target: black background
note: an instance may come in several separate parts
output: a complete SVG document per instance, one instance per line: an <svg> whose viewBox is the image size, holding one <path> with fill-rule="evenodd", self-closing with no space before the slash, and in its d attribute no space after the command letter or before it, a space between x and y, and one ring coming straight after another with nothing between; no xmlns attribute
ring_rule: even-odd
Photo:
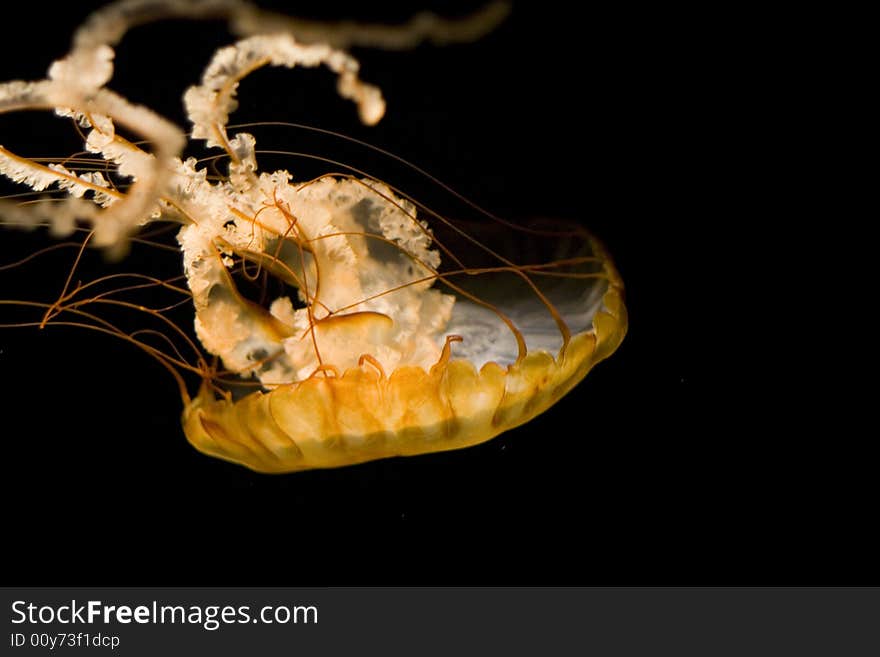
<svg viewBox="0 0 880 657"><path fill-rule="evenodd" d="M610 248L626 284L631 329L620 350L555 407L534 421L481 446L457 452L375 462L337 470L268 477L203 456L188 446L179 425L180 398L168 373L134 348L99 335L66 329L0 331L6 571L17 584L843 584L864 582L867 470L855 444L824 426L803 431L808 410L786 401L788 378L749 345L775 335L751 300L774 293L742 281L733 292L726 285L739 274L717 265L732 243L747 254L752 242L736 232L750 180L738 142L748 136L743 124L759 92L742 82L736 63L711 46L724 17L706 17L693 29L690 11L592 7L581 18L552 3L515 4L510 20L480 43L393 53L354 50L363 63L362 77L383 87L389 112L375 129L359 126L353 108L333 95L330 75L295 71L263 71L241 86L238 119L299 120L366 139L427 168L467 196L507 218L540 214L582 220ZM228 40L220 24L175 23L138 29L122 42L111 87L185 125L179 96L197 78L214 48ZM3 40L2 78L40 78L51 60L67 51L69 34L90 9L82 2L51 14L25 5L7 19L19 36L18 46ZM282 134L288 148L326 152L415 186L415 196L441 196L437 189L361 152L292 132ZM2 279L1 298L26 298L62 284L63 268L44 278L38 270ZM403 20L410 11L344 6L304 8L313 17ZM3 232L4 263L45 243L45 236ZM41 144L37 129L0 136L0 144ZM445 15L463 13L476 4L434 5ZM162 265L134 257L130 269ZM748 270L748 255L730 268Z"/></svg>

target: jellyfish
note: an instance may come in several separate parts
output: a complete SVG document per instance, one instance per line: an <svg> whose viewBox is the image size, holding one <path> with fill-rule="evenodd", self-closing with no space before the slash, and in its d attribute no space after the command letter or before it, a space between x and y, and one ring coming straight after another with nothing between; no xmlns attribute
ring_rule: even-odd
<svg viewBox="0 0 880 657"><path fill-rule="evenodd" d="M335 76L338 96L353 103L363 124L375 125L386 111L382 91L360 78L358 61L346 50L353 45L400 49L428 40L442 43L479 38L505 17L506 5L493 3L471 16L451 22L426 13L401 26L323 24L279 16L238 0L121 0L94 13L75 34L71 52L51 65L46 80L0 83L0 112L46 109L72 121L83 136L83 156L50 163L25 157L0 145L0 173L15 183L52 195L50 204L0 199L0 218L5 226L47 226L56 236L84 235L80 247L103 249L109 259L123 259L130 245L161 225L174 227L183 273L175 280L160 280L145 273L112 291L96 292L99 281L71 286L72 272L56 303L1 302L39 311L38 326L55 323L90 327L133 343L160 361L177 380L183 405L182 427L188 441L201 452L270 474L336 467L382 458L452 450L482 443L545 412L618 347L628 327L622 281L604 247L579 225L539 220L523 227L486 213L483 222L455 222L381 179L347 171L300 180L286 169L262 170L256 136L230 128L240 82L261 67L322 67ZM191 129L189 134L144 105L133 103L111 89L114 47L131 26L165 18L225 18L238 40L216 52L198 82L182 94ZM158 309L119 299L117 292L141 287L173 292L194 310L191 337ZM173 335L150 342L145 331L128 331L101 317L94 309L102 303L146 313ZM220 155L208 160L182 156L187 137ZM258 300L243 288L263 280ZM190 374L199 378L194 392L185 380Z"/></svg>

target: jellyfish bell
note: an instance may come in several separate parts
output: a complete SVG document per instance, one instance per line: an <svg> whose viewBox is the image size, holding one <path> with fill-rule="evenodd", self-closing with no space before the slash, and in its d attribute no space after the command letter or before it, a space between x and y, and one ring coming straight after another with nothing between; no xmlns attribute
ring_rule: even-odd
<svg viewBox="0 0 880 657"><path fill-rule="evenodd" d="M452 301L425 300L430 307L443 310L417 324L419 345L400 336L410 332L388 315L377 313L364 320L359 314L343 315L328 330L334 339L324 340L321 319L314 323L323 367L304 379L267 385L268 391L251 393L238 400L218 395L206 387L184 410L184 426L188 439L201 451L269 472L344 465L389 456L418 454L459 448L481 443L542 413L578 383L596 363L611 354L624 336L625 319L620 282L604 255L601 275L580 286L562 285L545 293L566 324L574 327L564 340L552 316L514 283L494 278L482 285L486 292L443 295ZM285 356L296 369L296 351L285 348ZM307 350L308 372L318 351ZM304 341L301 332L279 341ZM374 263L362 267L363 277L369 277ZM594 242L592 253L602 253Z"/></svg>
<svg viewBox="0 0 880 657"><path fill-rule="evenodd" d="M239 82L261 67L324 66L336 75L339 95L354 102L362 121L370 125L383 117L384 101L379 90L359 79L357 61L339 47L364 39L389 48L431 35L430 19L382 32L350 28L347 36L311 25L307 42L298 39L302 26L266 31L273 18L239 2L162 4L127 0L96 13L78 33L72 53L52 67L47 81L0 84L0 111L49 107L74 119L85 133L85 149L114 168L115 178L129 181L124 187L92 172L35 162L0 147L0 172L39 191L53 185L73 197L64 203L24 208L4 202L0 211L21 224L46 222L63 234L76 218L88 225L93 244L120 253L132 233L155 220L176 221L187 293L195 310L194 331L207 356L190 368L203 378L197 394L191 397L180 376L184 433L199 451L264 472L287 472L347 465L385 457L450 450L477 444L530 420L554 404L618 346L627 328L621 281L603 247L579 226L542 223L516 227L493 216L471 226L449 220L381 181L360 175L334 174L300 181L286 170L262 171L255 136L227 129ZM165 119L105 88L112 75L112 46L130 24L167 15L200 17L207 9L227 16L243 38L215 54L201 80L183 95L194 138L226 154L227 174L217 180L199 160L182 158L182 133ZM281 291L255 301L243 291L244 279L273 278ZM499 17L490 11L458 26L470 38ZM63 312L84 312L65 295L45 312L44 323ZM120 124L153 145L149 153L117 130ZM171 369L182 361L138 342ZM455 34L449 24L438 20L436 33Z"/></svg>

